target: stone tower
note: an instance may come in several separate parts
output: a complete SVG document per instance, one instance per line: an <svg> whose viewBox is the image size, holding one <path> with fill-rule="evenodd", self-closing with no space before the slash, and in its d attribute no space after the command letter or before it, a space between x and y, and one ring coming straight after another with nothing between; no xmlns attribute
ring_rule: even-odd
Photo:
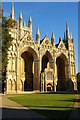
<svg viewBox="0 0 80 120"><path fill-rule="evenodd" d="M10 29L10 33L13 39L12 44L8 51L8 59L9 59L7 67L6 87L6 92L9 93L16 93L30 91L54 91L68 91L77 90L76 72L75 61L74 43L74 39L72 37L71 33L70 33L68 24L66 21L66 31L64 35L64 39L60 38L59 39L59 43L57 44L55 44L55 36L53 32L52 31L51 42L47 34L41 41L40 38L40 32L39 27L37 28L36 35L36 41L35 43L32 37L32 19L30 15L29 19L28 24L28 27L24 21L24 25L23 22L23 20L22 13L20 13L19 20L17 23L15 27ZM14 4L12 4L12 7L11 18L16 20L14 16Z"/></svg>

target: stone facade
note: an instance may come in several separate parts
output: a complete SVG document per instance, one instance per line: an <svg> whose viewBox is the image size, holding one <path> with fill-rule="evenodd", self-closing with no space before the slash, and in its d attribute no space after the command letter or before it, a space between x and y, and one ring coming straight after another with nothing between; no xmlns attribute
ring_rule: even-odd
<svg viewBox="0 0 80 120"><path fill-rule="evenodd" d="M49 91L62 91L73 90L77 90L76 74L75 61L74 45L74 41L71 34L70 33L68 25L67 21L66 23L66 30L64 40L61 39L63 38L59 38L59 43L57 44L55 44L55 40L54 33L52 33L51 42L47 34L45 36L42 41L41 39L40 41L40 33L39 28L37 28L36 35L36 41L35 43L32 37L32 18L30 17L28 22L28 26L26 26L26 23L22 24L22 14L21 12L19 19L19 20L15 26L15 27L10 29L10 33L13 39L12 46L9 48L8 53L8 59L9 59L7 67L7 71L6 88L6 92L9 93L16 93L28 91L42 91L40 92ZM14 16L14 4L12 4L12 10L10 18L15 19Z"/></svg>

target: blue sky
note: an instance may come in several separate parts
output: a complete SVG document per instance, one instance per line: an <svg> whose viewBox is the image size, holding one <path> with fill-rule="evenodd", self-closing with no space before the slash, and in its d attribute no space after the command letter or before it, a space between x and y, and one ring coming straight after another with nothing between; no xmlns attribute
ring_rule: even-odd
<svg viewBox="0 0 80 120"><path fill-rule="evenodd" d="M33 28L33 37L35 41L36 32L36 28L38 27L40 28L40 32L41 36L40 37L42 40L46 33L47 33L50 39L51 39L51 35L53 31L54 32L56 40L56 43L58 43L59 39L59 37L64 37L64 34L66 26L66 19L68 22L70 30L72 33L74 40L75 46L76 62L77 69L76 72L78 72L78 3L76 2L37 2L39 3L33 2L16 2L14 3L15 7L15 17L18 21L20 12L22 12L23 16L23 22L25 19L27 26L28 24L29 15L30 16L32 16ZM4 11L4 15L8 17L9 17L9 16L11 12L11 2L4 2L2 5L2 7Z"/></svg>

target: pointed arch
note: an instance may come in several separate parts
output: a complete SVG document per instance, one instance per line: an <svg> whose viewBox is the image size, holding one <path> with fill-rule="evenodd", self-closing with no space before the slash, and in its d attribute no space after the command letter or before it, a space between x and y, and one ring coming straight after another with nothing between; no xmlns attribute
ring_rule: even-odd
<svg viewBox="0 0 80 120"><path fill-rule="evenodd" d="M44 69L47 68L47 64L49 63L51 68L53 68L53 58L50 52L49 53L48 49L42 57L42 64L41 68L42 68L41 72L44 72Z"/></svg>
<svg viewBox="0 0 80 120"><path fill-rule="evenodd" d="M56 61L58 57L62 57L60 58L64 59L65 62L68 62L68 59L66 55L62 52L63 53L59 53L56 58Z"/></svg>
<svg viewBox="0 0 80 120"><path fill-rule="evenodd" d="M21 49L20 54L21 57L22 53L27 52L25 51L29 51L32 55L34 58L34 59L38 59L38 55L36 51L31 47L23 47L25 48Z"/></svg>
<svg viewBox="0 0 80 120"><path fill-rule="evenodd" d="M57 90L62 91L66 90L67 89L66 86L66 82L69 78L69 73L68 68L69 70L68 61L68 60L65 54L62 53L58 55L56 59L56 63L57 75L58 82L57 85Z"/></svg>
<svg viewBox="0 0 80 120"><path fill-rule="evenodd" d="M24 84L23 82L24 86L23 84L24 90L25 91L32 91L36 88L34 87L35 85L38 86L38 79L35 84L35 80L37 79L38 69L39 68L38 65L39 67L38 62L38 55L36 51L36 50L31 47L24 47L20 52L20 56L22 60L23 59L21 64L20 62L20 66L22 64L23 67L20 68L23 69L23 76L21 73L20 77L23 77L24 75ZM34 72L35 71L37 72Z"/></svg>
<svg viewBox="0 0 80 120"><path fill-rule="evenodd" d="M53 58L51 53L49 53L51 52L47 50L42 56L43 57L45 55L48 57L49 61L53 61Z"/></svg>
<svg viewBox="0 0 80 120"><path fill-rule="evenodd" d="M53 89L53 87L51 83L48 83L47 86L47 91L52 91Z"/></svg>

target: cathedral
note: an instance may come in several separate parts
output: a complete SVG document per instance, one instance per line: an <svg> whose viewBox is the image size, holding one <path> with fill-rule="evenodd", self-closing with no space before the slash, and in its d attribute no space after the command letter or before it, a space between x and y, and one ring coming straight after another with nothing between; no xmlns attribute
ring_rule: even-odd
<svg viewBox="0 0 80 120"><path fill-rule="evenodd" d="M40 92L55 91L53 92L60 91L70 91L77 90L76 70L75 61L74 41L70 32L69 29L68 23L66 21L66 29L64 37L64 39L60 38L59 39L59 43L57 44L55 44L55 37L53 32L52 31L51 41L46 33L45 37L41 40L40 39L40 33L39 28L37 28L36 35L36 43L32 37L32 20L31 16L29 17L28 26L26 26L26 23L23 24L23 20L22 13L20 13L19 20L19 21L16 20L14 16L14 5L12 2L12 8L10 18L17 21L17 24L13 27L15 28L10 28L10 32L9 33L13 39L12 44L8 51L8 58L9 60L7 65L6 82L6 93L22 93L30 91L36 92Z"/></svg>

